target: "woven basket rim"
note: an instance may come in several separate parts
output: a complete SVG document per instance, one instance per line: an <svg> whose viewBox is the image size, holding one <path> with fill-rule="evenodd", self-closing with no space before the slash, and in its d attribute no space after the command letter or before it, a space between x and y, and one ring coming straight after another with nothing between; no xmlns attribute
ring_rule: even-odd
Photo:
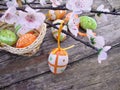
<svg viewBox="0 0 120 90"><path fill-rule="evenodd" d="M4 50L10 52L14 54L22 55L26 53L31 53L33 50L34 53L38 51L34 49L39 49L37 48L41 46L40 45L43 41L44 37L46 33L46 24L44 23L39 27L41 28L38 28L40 31L39 35L34 42L30 45L26 47L22 48L18 48L10 46L6 44L2 43L3 46L1 47L0 45L0 50Z"/></svg>

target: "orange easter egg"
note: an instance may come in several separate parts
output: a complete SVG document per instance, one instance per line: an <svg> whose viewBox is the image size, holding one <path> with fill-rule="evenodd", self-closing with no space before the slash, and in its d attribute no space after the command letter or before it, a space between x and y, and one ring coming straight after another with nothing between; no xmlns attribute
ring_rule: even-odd
<svg viewBox="0 0 120 90"><path fill-rule="evenodd" d="M23 48L28 46L34 42L37 37L33 34L29 33L22 35L18 40L16 44L16 47L19 48Z"/></svg>
<svg viewBox="0 0 120 90"><path fill-rule="evenodd" d="M48 60L48 64L50 69L52 73L56 74L60 74L61 73L66 69L68 62L68 56L67 52L63 49L61 47L60 51L58 48L56 48L53 50L52 51L49 56Z"/></svg>
<svg viewBox="0 0 120 90"><path fill-rule="evenodd" d="M49 10L47 15L50 20L62 19L65 15L66 14L66 10Z"/></svg>
<svg viewBox="0 0 120 90"><path fill-rule="evenodd" d="M56 17L56 19L61 19L65 16L66 12L66 10L57 10L55 11Z"/></svg>

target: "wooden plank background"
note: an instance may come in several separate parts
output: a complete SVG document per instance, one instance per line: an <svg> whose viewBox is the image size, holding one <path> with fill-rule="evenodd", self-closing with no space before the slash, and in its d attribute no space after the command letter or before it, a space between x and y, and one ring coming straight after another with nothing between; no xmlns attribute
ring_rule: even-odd
<svg viewBox="0 0 120 90"><path fill-rule="evenodd" d="M75 44L75 47L69 50L68 50L70 61L69 59L69 64L66 71L62 74L58 75L54 75L50 72L47 64L47 60L49 52L54 48L58 46L56 42L53 38L50 29L48 29L42 45L38 53L31 57L27 57L15 55L8 53L9 52L0 51L0 90L120 90L120 65L119 67L120 59L119 61L120 55L119 57L120 51L120 47L115 48L109 52L109 56L108 61L105 61L102 65L98 64L97 60L97 56L95 51L74 40L70 37L68 36L66 41L64 41L61 45L62 47L66 47ZM112 45L116 43L120 42L120 26L119 22L120 20L120 16L116 16L108 15L109 21L98 25L98 27L96 31L97 34L104 36L106 41L107 45ZM113 7L110 1L110 3L106 0L94 0L94 3L93 8L95 8L102 3L112 10L114 8ZM87 38L79 37L80 38L87 41ZM92 57L87 57L90 56Z"/></svg>

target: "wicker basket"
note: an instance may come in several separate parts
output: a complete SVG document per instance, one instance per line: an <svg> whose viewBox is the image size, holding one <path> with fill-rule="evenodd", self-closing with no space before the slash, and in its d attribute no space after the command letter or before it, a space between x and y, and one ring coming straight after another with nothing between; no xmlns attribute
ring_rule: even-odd
<svg viewBox="0 0 120 90"><path fill-rule="evenodd" d="M36 40L30 45L24 48L17 48L7 45L3 43L0 43L0 50L4 50L9 52L15 54L26 56L31 56L35 54L39 49L41 44L43 41L44 37L46 33L46 24L44 24L46 23L42 24L38 30L40 31L40 33Z"/></svg>

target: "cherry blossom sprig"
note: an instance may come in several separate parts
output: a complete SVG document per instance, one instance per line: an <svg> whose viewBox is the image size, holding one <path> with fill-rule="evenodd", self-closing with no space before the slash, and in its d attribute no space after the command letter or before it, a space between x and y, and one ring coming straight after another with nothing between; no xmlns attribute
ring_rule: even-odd
<svg viewBox="0 0 120 90"><path fill-rule="evenodd" d="M95 34L91 31L93 30L87 30L87 35L90 42L90 43L83 41L80 39L76 37L72 34L68 32L67 32L64 30L62 30L63 33L71 37L77 41L78 41L91 48L97 51L98 53L98 62L100 63L104 60L106 60L108 56L107 57L107 53L111 48L113 46L105 46L105 41L103 37L101 36L95 36ZM55 28L58 29L56 26L47 22L44 22L50 26Z"/></svg>
<svg viewBox="0 0 120 90"><path fill-rule="evenodd" d="M92 46L89 42L86 42L76 37L72 34L68 32L67 32L64 30L62 30L62 34L63 33L71 37L77 41L78 41L91 48L97 51L99 51L96 47ZM45 22L45 23L54 28L58 29L55 25L48 22Z"/></svg>
<svg viewBox="0 0 120 90"><path fill-rule="evenodd" d="M107 53L109 49L110 51L111 47L112 46L105 46L105 41L103 37L102 36L98 36L94 35L94 32L93 34L92 30L87 29L87 36L89 40L91 45L97 48L98 48L98 62L101 63L102 61L107 59Z"/></svg>

